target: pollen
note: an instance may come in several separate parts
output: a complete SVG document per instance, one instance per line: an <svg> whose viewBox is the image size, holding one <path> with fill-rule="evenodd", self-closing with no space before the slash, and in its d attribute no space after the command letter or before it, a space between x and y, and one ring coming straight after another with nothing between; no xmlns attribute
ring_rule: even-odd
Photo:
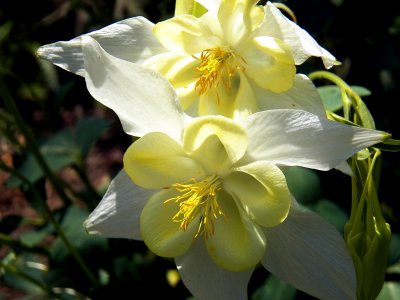
<svg viewBox="0 0 400 300"><path fill-rule="evenodd" d="M196 69L200 75L198 80L195 85L196 91L201 95L205 93L208 89L212 88L216 88L221 82L228 90L231 86L231 79L235 74L236 71L243 68L237 64L237 57L233 51L229 48L217 47L218 48L207 49L202 52L200 58L200 65ZM239 61L243 61L242 57Z"/></svg>
<svg viewBox="0 0 400 300"><path fill-rule="evenodd" d="M168 188L173 188L179 192L178 196L166 200L164 203L168 203L172 202L179 203L179 210L172 218L174 222L180 223L180 229L186 231L191 222L200 215L200 218L197 231L195 237L203 234L206 239L214 235L214 220L223 213L218 204L217 198L218 192L221 188L222 180L216 175L211 175L200 181L193 179L191 179L189 183L176 183Z"/></svg>

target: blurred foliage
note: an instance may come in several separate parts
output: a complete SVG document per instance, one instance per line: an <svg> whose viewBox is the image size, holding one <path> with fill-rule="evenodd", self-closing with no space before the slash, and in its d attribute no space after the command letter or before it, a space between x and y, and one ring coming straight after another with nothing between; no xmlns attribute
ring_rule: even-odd
<svg viewBox="0 0 400 300"><path fill-rule="evenodd" d="M119 299L134 294L156 299L161 294L165 298L185 299L192 297L182 283L170 284L167 278L175 265L173 261L157 257L148 251L142 242L88 236L82 226L82 222L98 201L109 181L121 167L121 158L117 153L123 153L131 141L124 133L114 114L93 100L86 89L84 80L35 57L35 51L41 45L71 38L128 17L141 15L155 22L171 17L174 10L174 0L68 0L16 1L2 0L0 4L0 77L33 135L51 171L57 174L57 181L66 192L66 199L56 195L46 175L34 159L13 115L6 108L2 99L0 103L0 153L3 171L0 172L0 299L41 299L47 295L51 298L66 299ZM377 128L392 133L395 138L400 138L396 106L400 93L400 12L396 7L396 1L384 0L379 2L355 0L315 0L299 1L284 1L295 13L300 25L309 32L341 61L342 65L332 70L356 89L373 115ZM350 212L351 198L351 183L349 177L337 171L320 172L299 168L290 168L286 172L290 188L299 201L325 218L341 232ZM400 294L400 217L397 203L399 199L396 183L400 182L400 157L394 153L384 152L382 159L382 172L379 196L385 217L393 232L385 284L378 300L398 299ZM264 271L256 270L249 285L250 299L311 299L311 297L295 290ZM330 110L338 111L342 109L337 88L322 84L319 90ZM94 277L95 283L86 275L64 243L53 223L59 225ZM306 74L323 68L320 61L312 59L298 70ZM49 219L47 208L51 210L54 220Z"/></svg>

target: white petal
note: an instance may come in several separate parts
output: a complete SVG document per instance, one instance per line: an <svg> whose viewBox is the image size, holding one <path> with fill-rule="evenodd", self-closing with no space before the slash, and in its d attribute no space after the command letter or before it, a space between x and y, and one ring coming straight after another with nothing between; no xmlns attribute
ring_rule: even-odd
<svg viewBox="0 0 400 300"><path fill-rule="evenodd" d="M195 1L199 3L203 6L211 13L215 15L217 15L218 10L222 0L197 0Z"/></svg>
<svg viewBox="0 0 400 300"><path fill-rule="evenodd" d="M346 161L342 161L339 165L335 166L335 169L349 176L352 176L353 174L353 172L348 162Z"/></svg>
<svg viewBox="0 0 400 300"><path fill-rule="evenodd" d="M87 72L86 80L87 88L94 98L103 104L115 111L122 123L125 132L131 135L140 136L153 131L163 132L176 139L179 140L182 132L184 115L182 112L178 102L176 93L167 80L157 73L140 65L121 60L114 57L105 52L95 40L89 37L85 37L81 39L85 61L85 68Z"/></svg>
<svg viewBox="0 0 400 300"><path fill-rule="evenodd" d="M351 126L329 120L301 110L294 110L279 109L265 111L253 114L243 121L249 137L248 155L251 160L265 160L279 164L291 166L299 166L321 170L328 170L337 166L344 160L360 150L380 142L388 138L389 134L379 131Z"/></svg>
<svg viewBox="0 0 400 300"><path fill-rule="evenodd" d="M256 84L251 85L258 101L259 110L280 109L298 109L305 110L322 117L327 116L322 102L320 96L311 80L306 76L302 74L296 74L293 85L290 89L282 93L275 93L265 89L263 89Z"/></svg>
<svg viewBox="0 0 400 300"><path fill-rule="evenodd" d="M287 282L296 288L320 299L329 300L340 300L356 299L356 275L351 257L348 252L343 239L333 226L314 213L302 209L294 203L288 218L281 225L265 230L268 242L268 247L262 263L269 271Z"/></svg>
<svg viewBox="0 0 400 300"><path fill-rule="evenodd" d="M229 272L217 266L211 259L208 254L202 239L196 239L196 241L189 251L183 255L175 258L175 261L183 282L196 299L201 300L217 299L220 300L243 300L247 299L247 286L253 270L251 270L244 272Z"/></svg>
<svg viewBox="0 0 400 300"><path fill-rule="evenodd" d="M311 56L320 57L323 61L325 67L329 68L340 63L336 61L335 57L330 53L319 45L308 33L296 24L285 17L272 3L268 2L265 9L265 19L263 24L261 25L260 30L256 35L269 35L275 37L280 38L289 45L291 46L293 56L297 65L302 64L305 60Z"/></svg>
<svg viewBox="0 0 400 300"><path fill-rule="evenodd" d="M158 42L152 31L154 24L142 17L134 17L112 24L101 29L75 38L69 41L62 41L40 47L37 51L37 55L68 71L72 72L79 75L84 76L85 72L83 53L81 41L82 36L89 36L96 40L105 51L115 57L132 62L140 63L152 56L167 50Z"/></svg>
<svg viewBox="0 0 400 300"><path fill-rule="evenodd" d="M122 238L142 240L140 233L140 216L144 206L148 200L155 192L155 190L143 189L135 185L123 170L111 181L111 182L103 198L94 211L89 216L83 225L90 234L100 234L106 237L113 238Z"/></svg>

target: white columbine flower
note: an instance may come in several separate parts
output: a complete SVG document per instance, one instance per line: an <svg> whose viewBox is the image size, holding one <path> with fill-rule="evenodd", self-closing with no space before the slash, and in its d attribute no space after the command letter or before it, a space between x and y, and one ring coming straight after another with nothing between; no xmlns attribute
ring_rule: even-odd
<svg viewBox="0 0 400 300"><path fill-rule="evenodd" d="M256 6L257 0L197 0L209 11L200 17L189 15L180 15L155 25L141 17L130 18L66 42L59 42L41 47L38 51L38 55L69 71L85 76L86 72L82 42L84 36L89 36L98 41L102 48L114 57L141 64L158 71L168 79L177 92L182 107L192 116L214 114L222 115L232 118L246 116L257 111L278 108L303 109L322 116L326 113L317 92L311 81L304 75L296 73L296 65L301 65L309 56L321 57L325 66L329 68L338 63L332 55L317 44L309 34L287 18L270 1L264 6Z"/></svg>
<svg viewBox="0 0 400 300"><path fill-rule="evenodd" d="M92 37L84 37L82 41L87 87L93 97L116 112L128 134L140 137L127 151L124 157L124 169L112 181L103 199L85 222L88 232L101 234L107 237L143 240L153 252L163 256L174 257L183 282L197 299L247 299L247 283L255 266L259 263L295 287L321 299L354 299L356 287L353 263L340 234L330 225L315 214L300 207L290 195L281 168L294 165L323 170L328 170L358 151L385 139L388 135L378 131L344 125L302 110L279 109L259 112L237 121L220 116L208 116L192 118L183 113L174 90L164 78L149 69L119 59L109 54Z"/></svg>

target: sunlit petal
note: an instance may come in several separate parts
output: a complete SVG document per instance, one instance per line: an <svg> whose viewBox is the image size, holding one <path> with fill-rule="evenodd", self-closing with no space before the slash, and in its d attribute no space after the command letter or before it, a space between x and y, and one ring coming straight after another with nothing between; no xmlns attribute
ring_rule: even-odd
<svg viewBox="0 0 400 300"><path fill-rule="evenodd" d="M266 243L265 237L260 227L247 217L247 213L240 212L235 202L230 196L222 192L218 196L218 201L223 215L214 220L215 228L214 234L205 240L206 246L209 254L216 264L227 270L238 272L245 271L253 268L260 260L265 253Z"/></svg>
<svg viewBox="0 0 400 300"><path fill-rule="evenodd" d="M205 116L207 117L198 118L191 122L185 129L183 140L183 146L186 152L190 153L199 148L204 141L211 135L216 135L224 146L226 152L231 162L234 163L242 157L246 150L248 143L246 131L236 123L233 120L219 116Z"/></svg>
<svg viewBox="0 0 400 300"><path fill-rule="evenodd" d="M269 246L262 262L267 269L293 286L319 299L333 300L342 299L356 299L356 280L354 266L343 239L333 226L314 213L300 209L297 204L293 204L291 212L285 222L278 226L266 229L265 233L268 239Z"/></svg>
<svg viewBox="0 0 400 300"><path fill-rule="evenodd" d="M86 80L87 88L94 98L103 104L115 111L121 121L125 131L129 134L136 136L141 136L149 132L155 131L164 132L173 137L180 138L183 130L183 120L184 116L179 105L175 92L169 83L159 74L138 65L121 60L114 57L105 52L95 40L89 37L85 37L81 39L85 61L85 68L87 73Z"/></svg>
<svg viewBox="0 0 400 300"><path fill-rule="evenodd" d="M140 216L144 206L150 197L156 191L148 189L143 189L135 185L123 170L111 181L111 182L103 198L94 211L89 216L83 225L90 234L99 234L111 238L122 238L142 240L140 233Z"/></svg>
<svg viewBox="0 0 400 300"><path fill-rule="evenodd" d="M165 134L154 132L146 135L134 142L127 150L124 156L124 168L127 173L135 183L142 187L149 188L162 188L178 182L182 182L192 178L196 178L204 176L204 171L201 166L186 153L183 150L181 145Z"/></svg>
<svg viewBox="0 0 400 300"><path fill-rule="evenodd" d="M152 33L153 23L142 17L134 17L114 23L99 30L86 34L96 40L104 50L111 55L117 58L132 62L140 63L152 56L167 51ZM37 51L37 55L66 70L85 77L84 56L81 43L82 35L69 41L62 41L40 47Z"/></svg>
<svg viewBox="0 0 400 300"><path fill-rule="evenodd" d="M258 100L259 110L280 109L300 109L305 110L322 117L326 117L326 112L319 94L313 83L307 76L300 74L296 74L294 78L293 86L285 92L279 93L275 93L262 88L253 83L252 88Z"/></svg>
<svg viewBox="0 0 400 300"><path fill-rule="evenodd" d="M232 194L241 204L248 215L258 224L265 227L270 227L275 226L283 222L288 215L291 201L291 197L287 185L285 177L280 169L271 163L259 161L238 168L224 179L224 187L228 193Z"/></svg>
<svg viewBox="0 0 400 300"><path fill-rule="evenodd" d="M355 153L362 149L373 145L387 139L390 135L384 132L351 126L321 118L308 112L299 110L279 110L270 110L257 113L250 116L243 122L249 137L249 144L247 154L253 160L267 160L276 164L280 164L292 166L296 165L311 168L322 170L327 170L335 167Z"/></svg>
<svg viewBox="0 0 400 300"><path fill-rule="evenodd" d="M199 19L191 15L178 15L173 18L156 24L154 28L154 34L165 47L171 51L175 51L181 54L187 54L191 55L203 52L203 50L215 47L221 44L220 38L214 34L212 30L204 23Z"/></svg>
<svg viewBox="0 0 400 300"><path fill-rule="evenodd" d="M217 265L215 263L209 256L202 239L197 239L193 246L184 255L176 257L175 261L182 280L185 285L191 292L196 299L203 300L213 299L228 300L242 300L247 299L247 286L251 276L253 269L242 272L231 272L223 269Z"/></svg>
<svg viewBox="0 0 400 300"><path fill-rule="evenodd" d="M154 194L146 204L141 215L140 222L141 234L144 241L151 251L160 256L167 257L175 257L184 254L191 246L194 240L194 237L198 228L198 224L200 216L189 225L186 231L180 229L179 222L175 222L173 219L174 215L179 211L179 205L173 201L165 203L165 201L174 197L177 195L177 191L173 189L166 189Z"/></svg>

